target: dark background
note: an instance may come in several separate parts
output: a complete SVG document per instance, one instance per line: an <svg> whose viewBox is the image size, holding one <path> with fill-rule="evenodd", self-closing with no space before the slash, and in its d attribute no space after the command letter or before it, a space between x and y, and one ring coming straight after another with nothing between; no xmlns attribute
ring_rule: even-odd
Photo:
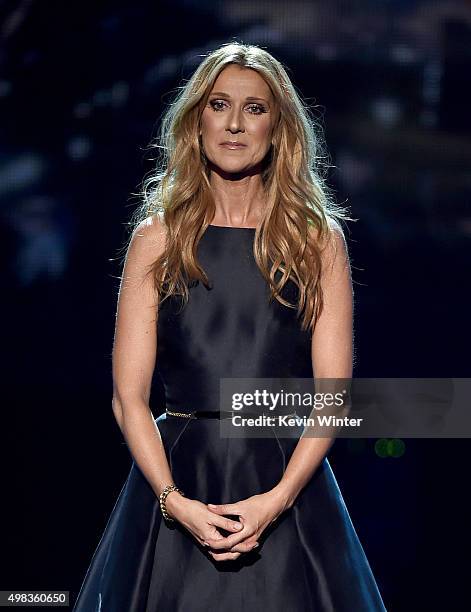
<svg viewBox="0 0 471 612"><path fill-rule="evenodd" d="M261 45L286 65L295 85L323 123L332 163L329 182L356 219L347 237L352 258L356 306L356 377L466 377L470 375L469 312L471 153L471 8L468 2L395 1L199 2L189 0L152 2L0 1L0 238L2 286L2 519L0 589L69 590L73 601L132 462L111 410L111 352L121 260L119 256L142 177L152 168L147 148L172 91L191 75L205 53L230 40ZM405 449L400 457L382 457L375 439L337 440L329 458L389 611L465 609L469 507L466 501L469 442L465 439L404 439ZM156 416L162 406L161 389L156 385L151 404Z"/></svg>

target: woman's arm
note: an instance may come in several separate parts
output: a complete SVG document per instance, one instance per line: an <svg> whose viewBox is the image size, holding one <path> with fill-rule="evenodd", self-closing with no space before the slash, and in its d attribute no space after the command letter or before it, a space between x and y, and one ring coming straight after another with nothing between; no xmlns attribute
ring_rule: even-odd
<svg viewBox="0 0 471 612"><path fill-rule="evenodd" d="M324 270L321 281L324 294L324 309L316 324L312 338L312 358L313 372L316 379L348 379L352 378L353 360L353 294L350 265L347 247L341 227L335 222L330 240L323 253ZM308 482L328 452L335 438L301 437L293 453L283 476L279 483L271 492L280 502L282 509L290 508L301 490Z"/></svg>
<svg viewBox="0 0 471 612"><path fill-rule="evenodd" d="M158 312L156 296L152 284L152 275L145 275L149 265L156 260L165 247L165 229L158 219L150 219L143 222L134 230L127 253L119 292L112 360L113 386L112 408L118 424L136 463L158 496L167 484L174 484L158 429L149 406L152 377L156 361L157 341L156 327Z"/></svg>

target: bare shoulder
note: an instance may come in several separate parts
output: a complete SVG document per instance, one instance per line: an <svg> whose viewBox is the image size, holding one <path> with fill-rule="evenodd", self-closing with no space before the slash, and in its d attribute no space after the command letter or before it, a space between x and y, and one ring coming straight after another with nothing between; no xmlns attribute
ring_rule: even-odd
<svg viewBox="0 0 471 612"><path fill-rule="evenodd" d="M325 257L330 257L338 252L342 252L345 254L347 250L344 230L338 221L332 217L328 217L328 229L325 235L321 239L318 229L314 227L310 230L311 234L323 253Z"/></svg>
<svg viewBox="0 0 471 612"><path fill-rule="evenodd" d="M163 251L165 247L167 231L163 220L157 215L152 215L143 220L134 228L129 245L128 255L132 254L139 258L155 260Z"/></svg>

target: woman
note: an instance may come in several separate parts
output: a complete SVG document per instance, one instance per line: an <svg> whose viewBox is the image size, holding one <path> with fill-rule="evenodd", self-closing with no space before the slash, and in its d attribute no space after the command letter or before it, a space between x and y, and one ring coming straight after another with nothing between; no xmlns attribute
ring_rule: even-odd
<svg viewBox="0 0 471 612"><path fill-rule="evenodd" d="M326 456L333 438L227 437L220 436L220 378L229 378L327 378L352 377L352 292L348 254L339 221L349 217L330 199L317 162L321 155L314 125L281 64L267 52L255 46L228 43L207 55L163 119L161 139L163 153L158 171L144 182L144 204L137 216L128 248L119 297L113 353L113 410L134 461L89 568L74 609L78 612L237 611L267 610L356 612L385 610L370 567L349 516ZM164 385L167 411L155 420L149 408L151 381L155 365Z"/></svg>

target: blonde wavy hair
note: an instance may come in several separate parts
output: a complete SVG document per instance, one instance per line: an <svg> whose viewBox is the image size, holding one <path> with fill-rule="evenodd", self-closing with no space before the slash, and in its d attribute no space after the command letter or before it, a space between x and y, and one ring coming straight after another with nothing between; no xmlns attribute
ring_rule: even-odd
<svg viewBox="0 0 471 612"><path fill-rule="evenodd" d="M295 308L303 330L313 329L323 307L323 296L320 284L322 247L334 227L340 228L339 222L350 220L345 207L336 204L326 183L327 155L323 143L322 132L308 106L303 103L282 64L265 50L257 46L238 43L226 43L205 56L188 82L177 90L177 94L162 119L159 136L150 146L158 151L156 167L143 181L139 195L141 201L130 222L131 235L139 224L157 215L166 227L166 247L147 272L153 275L154 287L160 302L173 295L181 295L185 304L189 298L189 283L199 280L208 288L210 280L198 262L196 255L198 242L215 215L215 203L209 178L209 173L199 134L200 119L215 81L222 70L232 63L257 71L270 87L276 104L277 118L273 133L273 144L265 160L261 177L266 201L263 218L255 234L253 251L256 263L270 288L270 301L275 299L289 308ZM298 303L292 304L282 297L282 290L290 278L298 287Z"/></svg>

